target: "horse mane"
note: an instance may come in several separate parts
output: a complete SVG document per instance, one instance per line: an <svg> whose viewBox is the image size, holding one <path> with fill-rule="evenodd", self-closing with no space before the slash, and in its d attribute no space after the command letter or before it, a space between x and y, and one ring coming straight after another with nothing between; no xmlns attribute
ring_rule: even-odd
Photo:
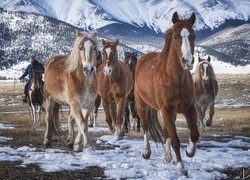
<svg viewBox="0 0 250 180"><path fill-rule="evenodd" d="M210 72L209 77L210 75L211 79L214 79L212 80L216 79L216 78L212 64L208 61L206 60L202 60L204 61L199 62L197 65L195 70L193 74L193 81L196 82L200 80L199 70L200 64L203 64L201 63L205 62L211 67L211 71L208 72Z"/></svg>
<svg viewBox="0 0 250 180"><path fill-rule="evenodd" d="M165 33L165 44L161 52L160 56L163 58L164 58L169 54L170 46L171 43L170 43L173 30L173 28L168 29Z"/></svg>
<svg viewBox="0 0 250 180"><path fill-rule="evenodd" d="M91 33L84 32L86 33L81 33L81 34L77 36L73 46L72 50L70 54L67 58L65 64L66 64L66 68L65 71L70 73L76 70L78 66L79 60L80 57L78 51L79 53L79 45L85 37L87 37L93 40L96 44L97 49L99 49L99 45L97 37L96 32L89 32Z"/></svg>

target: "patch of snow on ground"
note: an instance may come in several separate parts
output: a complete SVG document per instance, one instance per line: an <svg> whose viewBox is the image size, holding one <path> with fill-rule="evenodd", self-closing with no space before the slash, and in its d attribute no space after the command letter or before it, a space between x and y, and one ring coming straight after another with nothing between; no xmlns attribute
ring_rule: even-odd
<svg viewBox="0 0 250 180"><path fill-rule="evenodd" d="M152 153L150 160L146 160L141 157L141 152L143 145L143 140L130 140L126 139L118 141L114 141L114 136L106 135L101 137L97 141L97 143L110 143L115 145L115 149L107 150L98 150L90 148L86 149L82 152L78 153L73 153L69 151L56 149L47 149L41 152L37 152L36 148L31 148L26 146L17 149L9 147L0 147L0 161L10 161L23 160L23 165L30 164L38 164L44 171L48 172L83 169L89 166L99 166L105 168L105 174L108 178L157 179L201 179L218 179L227 178L227 176L219 171L222 170L233 167L239 168L246 167L250 167L250 152L249 154L250 143L243 142L242 140L232 140L227 143L211 141L200 141L197 149L196 154L193 158L189 158L185 155L186 148L181 145L181 153L185 167L188 171L188 177L178 177L176 168L175 157L171 163L167 163L164 158L165 156L164 151L161 145L150 142ZM240 149L243 147L248 149L248 151ZM172 153L174 155L173 150Z"/></svg>

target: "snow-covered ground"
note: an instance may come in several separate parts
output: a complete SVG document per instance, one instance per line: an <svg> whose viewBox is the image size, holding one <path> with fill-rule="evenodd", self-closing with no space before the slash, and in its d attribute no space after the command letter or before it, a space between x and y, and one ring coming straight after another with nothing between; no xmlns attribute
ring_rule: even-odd
<svg viewBox="0 0 250 180"><path fill-rule="evenodd" d="M77 153L73 153L67 150L53 149L39 150L33 147L26 146L17 148L5 147L0 147L0 161L23 161L22 165L24 166L28 164L38 164L45 172L51 172L67 170L77 170L86 168L90 166L97 166L105 168L104 174L109 178L142 179L205 179L218 179L227 178L227 176L219 171L232 167L237 168L250 168L250 143L243 142L243 138L234 139L228 142L200 141L195 155L193 158L189 158L185 155L186 145L181 146L181 153L185 167L188 171L188 177L178 177L176 167L175 158L174 156L172 162L168 163L164 160L164 151L161 145L150 142L152 153L151 158L148 160L142 159L141 152L143 145L143 140L134 139L132 140L126 139L115 142L113 139L114 137L110 135L106 135L101 137L97 140L97 144L108 145L112 144L116 146L116 149L106 150L97 150L93 148L86 149L82 152ZM97 131L93 127L93 131Z"/></svg>

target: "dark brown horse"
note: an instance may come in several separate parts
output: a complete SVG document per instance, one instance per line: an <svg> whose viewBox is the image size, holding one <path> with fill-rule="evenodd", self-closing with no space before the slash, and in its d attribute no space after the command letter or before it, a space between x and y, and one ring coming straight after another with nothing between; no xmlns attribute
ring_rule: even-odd
<svg viewBox="0 0 250 180"><path fill-rule="evenodd" d="M43 72L38 70L33 70L33 77L30 83L28 93L28 104L30 108L31 116L33 123L35 123L39 121L40 120L41 110L43 103L44 98L43 95L43 84L44 84L42 80L42 76Z"/></svg>
<svg viewBox="0 0 250 180"><path fill-rule="evenodd" d="M94 108L91 112L89 119L89 127L96 127L96 123L98 112L98 110L101 104L101 98L99 94L98 94L96 99L95 101ZM96 68L97 70L102 63L102 56L100 51L98 51L97 58L97 63Z"/></svg>
<svg viewBox="0 0 250 180"><path fill-rule="evenodd" d="M137 129L137 131L140 131L140 123L139 118L136 112L135 108L134 91L134 87L133 89L130 94L129 94L127 103L125 107L125 117L124 128L125 132L128 132L130 129L133 130ZM133 81L134 79L135 71L137 63L137 52L125 52L124 55L125 58L124 59L125 64L127 64L133 76ZM130 114L132 117L132 121L130 121Z"/></svg>
<svg viewBox="0 0 250 180"><path fill-rule="evenodd" d="M209 117L206 123L207 126L211 126L214 113L214 102L218 92L218 83L212 66L210 62L210 58L209 56L207 60L199 58L199 62L196 67L196 69L193 75L193 77L195 88L196 102L196 106L198 113L198 119L201 127L204 133L204 125L203 121L205 118L207 108L209 108Z"/></svg>
<svg viewBox="0 0 250 180"><path fill-rule="evenodd" d="M170 161L172 158L170 151L170 143L175 151L177 162L177 168L179 175L185 175L187 174L182 161L180 153L180 142L176 130L175 122L177 113L182 113L186 118L187 123L190 130L190 135L189 144L187 148L186 154L190 157L194 156L196 148L196 143L199 137L199 132L197 126L197 115L195 105L195 97L192 76L189 70L193 68L194 58L193 60L195 34L192 26L195 22L195 14L193 13L189 19L180 20L176 11L172 17L173 26L165 32L165 45L163 48L162 52L152 52L147 54L140 58L138 62L135 74L135 96L137 112L140 118L144 136L144 147L142 153L143 157L147 159L150 158L151 153L148 133L150 133L154 141L165 143L166 153L166 160ZM157 117L157 110L161 118L161 121Z"/></svg>
<svg viewBox="0 0 250 180"><path fill-rule="evenodd" d="M44 140L44 144L46 147L51 145L52 131L58 129L58 116L59 104L66 104L70 106L69 127L69 135L68 139L70 142L73 138L73 130L72 123L76 121L79 131L74 143L74 150L77 151L81 150L83 144L85 148L88 144L88 117L93 107L97 94L97 86L95 70L97 51L97 33L78 33L72 50L70 55L66 56L62 55L58 55L48 59L45 70L45 81L44 88L46 101L46 130Z"/></svg>
<svg viewBox="0 0 250 180"><path fill-rule="evenodd" d="M104 110L105 112L106 118L110 131L113 132L113 128L112 124L112 120L115 126L115 134L117 140L123 138L122 128L123 120L123 114L126 102L127 102L127 98L133 87L133 79L128 67L124 62L118 60L117 47L119 42L118 40L114 42L102 40L103 48L103 62L99 68L97 72L98 90L98 94L101 96Z"/></svg>

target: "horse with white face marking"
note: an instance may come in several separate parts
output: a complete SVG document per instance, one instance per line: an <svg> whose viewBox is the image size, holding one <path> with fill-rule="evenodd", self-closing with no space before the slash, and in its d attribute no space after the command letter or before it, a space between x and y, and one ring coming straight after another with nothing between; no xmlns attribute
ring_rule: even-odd
<svg viewBox="0 0 250 180"><path fill-rule="evenodd" d="M98 94L101 96L104 110L105 111L106 121L108 124L110 131L113 132L112 122L115 126L115 131L116 139L118 140L123 138L122 126L123 122L123 114L126 102L129 95L133 87L133 78L131 73L127 65L123 62L118 60L117 46L119 42L118 40L114 42L112 41L105 41L103 38L102 42L103 46L103 61L97 71L98 90Z"/></svg>
<svg viewBox="0 0 250 180"><path fill-rule="evenodd" d="M181 113L186 117L186 121L190 130L190 137L186 152L187 156L192 157L194 156L196 149L196 144L199 137L199 133L197 125L197 114L195 106L195 96L192 76L189 70L193 69L194 57L193 59L194 49L194 40L195 36L193 28L195 21L195 15L193 12L189 19L180 19L176 11L172 17L173 26L165 32L165 44L161 52L150 52L141 57L137 64L135 74L135 95L136 109L141 121L141 125L144 135L144 146L142 152L142 156L146 159L150 158L151 152L149 141L149 132L154 141L165 144L166 155L165 153L166 161L170 161L172 158L170 151L170 146L171 144L176 155L177 164L177 168L179 175L187 175L180 153L180 142L176 130L175 122L177 113ZM162 119L158 119L158 111Z"/></svg>
<svg viewBox="0 0 250 180"><path fill-rule="evenodd" d="M69 132L68 141L73 141L73 130L72 123L76 121L79 131L74 143L74 150L78 151L82 149L82 143L85 148L88 144L88 118L94 104L94 102L97 96L96 67L97 55L97 33L78 33L72 50L70 56L58 55L48 59L45 70L45 79L44 90L46 101L45 105L46 111L46 130L44 140L44 145L47 147L51 145L51 140L52 132L58 129L59 121L58 115L59 108L59 104L66 104L70 106L69 127Z"/></svg>
<svg viewBox="0 0 250 180"><path fill-rule="evenodd" d="M37 70L33 70L33 77L30 84L28 92L28 104L30 108L31 116L34 124L40 120L41 110L43 103L44 98L43 95L43 84L44 84L42 80L42 73L44 72Z"/></svg>
<svg viewBox="0 0 250 180"><path fill-rule="evenodd" d="M204 133L204 125L203 121L205 118L207 108L209 108L209 117L206 122L206 126L211 126L214 113L214 102L216 97L218 93L218 83L212 66L210 62L210 58L209 56L207 60L199 58L199 62L196 67L196 69L193 75L194 84L195 88L196 102L196 106L198 113L198 119L200 123L200 125Z"/></svg>

